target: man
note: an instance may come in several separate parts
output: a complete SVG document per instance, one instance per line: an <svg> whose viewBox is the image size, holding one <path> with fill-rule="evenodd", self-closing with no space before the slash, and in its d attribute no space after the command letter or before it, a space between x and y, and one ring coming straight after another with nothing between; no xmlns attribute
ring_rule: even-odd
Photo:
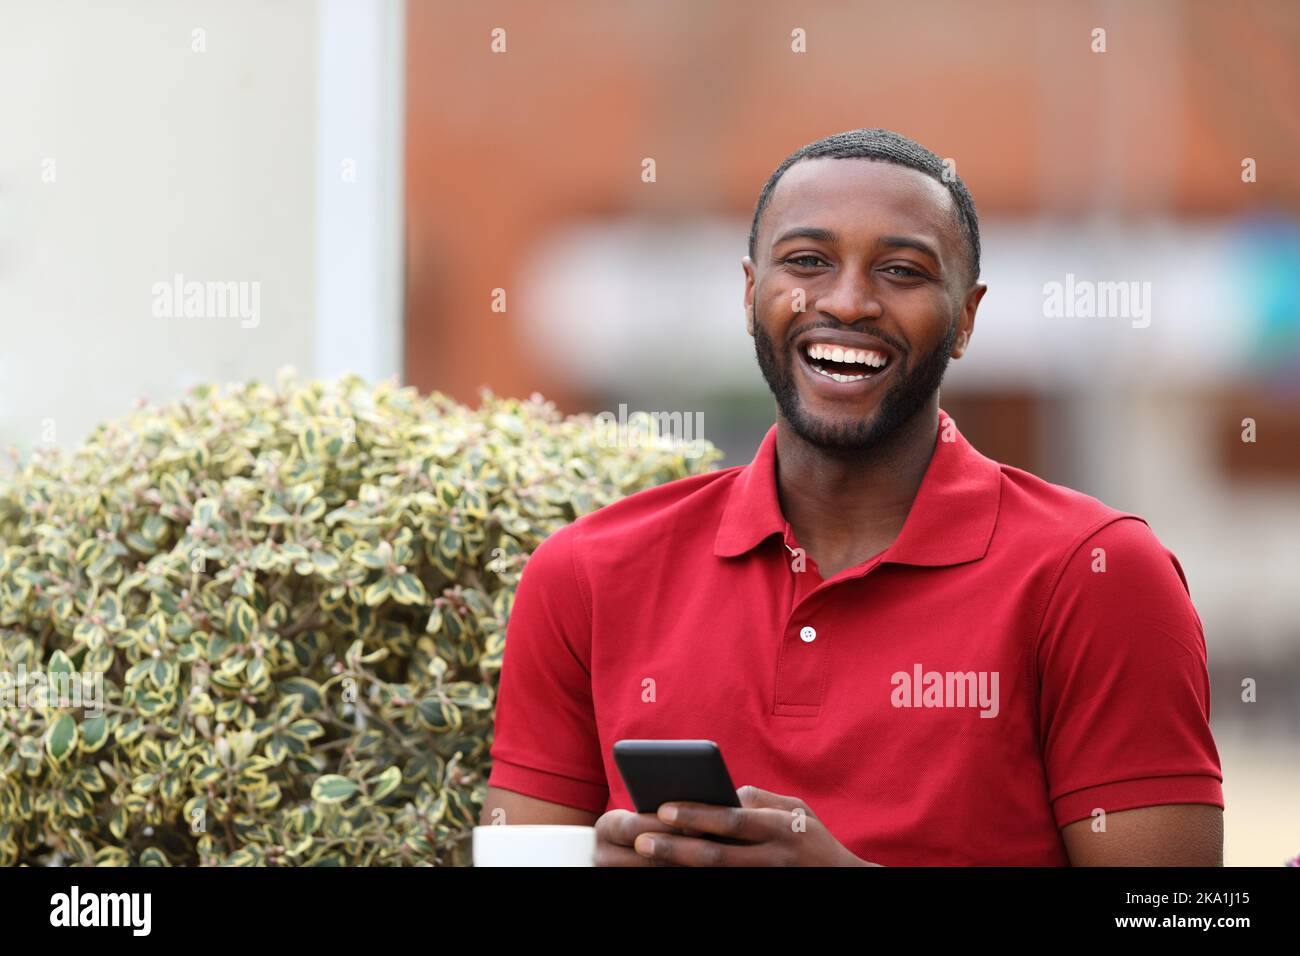
<svg viewBox="0 0 1300 956"><path fill-rule="evenodd" d="M758 200L744 265L747 324L762 372L776 399L777 419L750 465L684 479L628 497L555 533L536 550L523 573L508 629L484 822L595 824L601 865L1222 865L1222 775L1210 729L1205 642L1181 568L1141 518L979 455L940 409L938 389L948 361L967 352L980 300L978 221L967 188L928 149L887 130L853 130L807 145L778 166ZM610 751L623 738L716 740L740 789L742 809L668 803L655 814L634 814Z"/></svg>

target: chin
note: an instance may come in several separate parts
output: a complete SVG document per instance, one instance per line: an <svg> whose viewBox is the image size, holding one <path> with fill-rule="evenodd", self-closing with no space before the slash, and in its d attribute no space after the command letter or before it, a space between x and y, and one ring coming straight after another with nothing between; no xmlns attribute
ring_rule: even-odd
<svg viewBox="0 0 1300 956"><path fill-rule="evenodd" d="M850 413L842 409L838 413L824 411L803 402L795 415L786 417L794 431L810 444L828 449L859 450L877 445L882 437L879 433L880 417L874 404L860 413Z"/></svg>

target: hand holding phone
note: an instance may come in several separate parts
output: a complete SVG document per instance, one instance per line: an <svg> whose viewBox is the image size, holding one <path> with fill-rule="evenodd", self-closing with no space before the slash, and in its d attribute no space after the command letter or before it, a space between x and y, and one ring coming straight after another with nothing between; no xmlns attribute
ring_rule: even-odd
<svg viewBox="0 0 1300 956"><path fill-rule="evenodd" d="M800 797L748 787L747 807L740 800L717 744L708 740L620 740L613 745L613 755L637 813L621 809L609 810L596 822L598 866L706 866L877 865L854 855L841 844ZM664 803L703 804L712 806L694 810L693 821L711 828L700 832L675 821L670 825L657 816ZM776 818L773 811L800 815L807 825L796 828ZM671 835L659 846L647 846L643 836L658 833ZM721 836L717 833L745 833L744 839ZM718 807L742 809L740 814L723 813ZM724 844L729 848L720 852L716 844ZM680 819L693 819L689 810Z"/></svg>
<svg viewBox="0 0 1300 956"><path fill-rule="evenodd" d="M731 807L742 807L718 745L712 740L628 740L616 741L613 747L614 758L638 814L656 814L661 805L668 802L699 803ZM674 828L674 832L727 844L743 842L713 835Z"/></svg>

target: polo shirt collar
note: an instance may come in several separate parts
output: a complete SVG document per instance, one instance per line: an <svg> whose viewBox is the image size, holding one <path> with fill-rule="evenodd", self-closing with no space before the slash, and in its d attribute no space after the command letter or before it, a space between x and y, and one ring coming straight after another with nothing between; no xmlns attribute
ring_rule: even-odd
<svg viewBox="0 0 1300 956"><path fill-rule="evenodd" d="M899 536L883 556L882 563L942 566L977 560L985 555L996 522L1001 488L1001 467L971 446L952 423L953 441L936 440L936 447ZM749 551L772 534L783 535L788 525L780 508L776 482L776 424L766 434L751 464L742 468L729 493L715 540L715 556L732 557ZM940 408L938 440L943 437L951 418Z"/></svg>

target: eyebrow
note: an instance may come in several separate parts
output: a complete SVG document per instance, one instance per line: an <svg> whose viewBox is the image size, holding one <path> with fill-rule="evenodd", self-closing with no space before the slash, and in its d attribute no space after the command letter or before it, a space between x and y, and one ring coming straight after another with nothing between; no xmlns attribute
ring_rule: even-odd
<svg viewBox="0 0 1300 956"><path fill-rule="evenodd" d="M806 227L795 227L785 232L774 241L774 246L794 238L805 238L832 243L838 240L837 234L831 230L822 228Z"/></svg>
<svg viewBox="0 0 1300 956"><path fill-rule="evenodd" d="M801 226L790 229L776 239L773 247L791 239L804 238L831 243L838 242L838 235L833 231L825 228ZM928 256L937 263L941 264L942 260L935 249L927 243L914 237L892 235L880 237L879 244L893 248L909 248L914 249Z"/></svg>

